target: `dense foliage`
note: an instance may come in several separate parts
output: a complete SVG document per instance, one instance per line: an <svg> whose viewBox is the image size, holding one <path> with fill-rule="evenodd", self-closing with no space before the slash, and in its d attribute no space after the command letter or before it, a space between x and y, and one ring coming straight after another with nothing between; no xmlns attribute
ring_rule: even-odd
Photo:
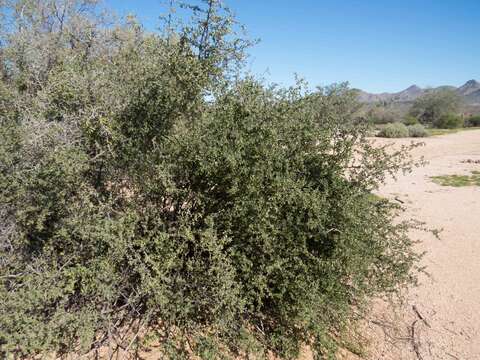
<svg viewBox="0 0 480 360"><path fill-rule="evenodd" d="M427 130L423 125L419 124L412 125L406 126L404 123L396 122L395 123L387 124L380 129L377 134L378 137L392 138L419 137L427 137L429 134Z"/></svg>
<svg viewBox="0 0 480 360"><path fill-rule="evenodd" d="M422 124L433 126L438 126L439 122L441 122L441 118L451 114L456 114L460 111L460 107L462 102L460 96L455 91L446 89L440 90L433 90L423 95L416 99L409 112L410 116L417 118Z"/></svg>
<svg viewBox="0 0 480 360"><path fill-rule="evenodd" d="M370 109L368 109L365 116L372 124L379 125L387 124L396 122L402 117L400 109L396 109L391 105L381 103L372 105Z"/></svg>
<svg viewBox="0 0 480 360"><path fill-rule="evenodd" d="M442 116L434 123L435 127L442 129L449 129L462 128L464 125L464 119L460 116L453 114L446 114Z"/></svg>
<svg viewBox="0 0 480 360"><path fill-rule="evenodd" d="M406 126L410 126L419 124L419 122L417 118L411 115L409 115L407 114L402 121L402 123L406 125Z"/></svg>
<svg viewBox="0 0 480 360"><path fill-rule="evenodd" d="M202 358L264 356L270 351L286 358L296 357L302 344L310 344L318 357L332 357L369 299L397 291L399 287L414 280L411 270L417 259L407 233L411 224L395 221L398 206L370 195L387 176L408 167L408 148L392 151L385 147L376 147L367 139L368 129L351 118L355 107L354 95L343 85L310 92L300 85L289 89L270 88L237 72L246 42L232 35L233 18L217 1L208 1L201 7L192 7L193 21L180 26L168 15L164 33L149 34L133 19L113 25L98 14L94 1L18 0L5 13L14 24L4 28L1 57L2 73L0 92L0 356L26 357L45 354L92 353L107 347L109 357L118 351L133 354L155 342L161 358L187 358L195 353Z"/></svg>
<svg viewBox="0 0 480 360"><path fill-rule="evenodd" d="M398 122L387 124L385 126L380 129L377 136L381 137L392 138L399 138L408 137L409 135L409 130L407 126L402 123Z"/></svg>
<svg viewBox="0 0 480 360"><path fill-rule="evenodd" d="M473 127L480 127L480 115L471 115L466 121L466 126Z"/></svg>
<svg viewBox="0 0 480 360"><path fill-rule="evenodd" d="M408 130L409 137L426 137L429 135L428 132L423 125L419 124L417 124L413 125L407 126Z"/></svg>

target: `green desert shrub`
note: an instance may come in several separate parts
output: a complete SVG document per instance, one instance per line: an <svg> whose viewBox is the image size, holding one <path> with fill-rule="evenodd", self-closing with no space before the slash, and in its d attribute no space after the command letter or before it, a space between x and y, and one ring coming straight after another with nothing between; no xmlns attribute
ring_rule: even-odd
<svg viewBox="0 0 480 360"><path fill-rule="evenodd" d="M408 129L409 137L426 137L428 136L428 132L423 125L419 124L415 124L417 125L412 125L408 126Z"/></svg>
<svg viewBox="0 0 480 360"><path fill-rule="evenodd" d="M400 114L393 109L383 106L378 105L371 109L367 112L366 117L368 121L375 125L380 125L392 123L396 122L400 118Z"/></svg>
<svg viewBox="0 0 480 360"><path fill-rule="evenodd" d="M203 353L202 344L210 344L208 353L233 357L238 353L271 351L288 358L296 357L302 343L308 343L320 354L333 354L340 335L370 297L395 291L399 285L411 282L410 269L416 258L407 235L408 224L394 224L396 207L385 200L372 202L370 195L388 169L397 169L400 161L368 145L362 130L354 128L342 114L334 115L337 108L329 93L305 99L292 91L273 92L249 80L224 93L191 124L169 132L169 136L146 151L142 143L133 142L143 154L140 162L137 151L131 151L128 163L115 153L95 158L84 144L62 142L61 129L54 127L40 137L38 143L30 144L24 128L3 147L1 199L6 208L4 223L13 227L2 248L2 272L0 331L3 353L24 356L49 352L86 352L105 343L111 330L121 339L122 326L142 326L163 341L163 349L182 354L189 339L193 352ZM357 151L362 154L359 166L348 165ZM99 158L103 163L102 173L97 166Z"/></svg>
<svg viewBox="0 0 480 360"><path fill-rule="evenodd" d="M466 122L466 125L470 127L480 127L480 115L472 115L474 116L469 117Z"/></svg>
<svg viewBox="0 0 480 360"><path fill-rule="evenodd" d="M2 80L10 95L0 126L0 358L96 355L95 350L135 352L157 343L158 357L182 359L195 355L203 359L265 357L269 354L295 359L302 345L307 343L318 356L334 358L337 346L352 332L352 322L367 311L370 298L391 294L414 281L417 257L407 232L415 224L397 221L399 206L371 194L388 176L411 167L407 146L394 153L367 142L368 129L352 119L352 94L344 85L310 92L300 85L287 90L265 85L252 79L230 76L243 53L237 53L242 41L229 42L232 21L215 1L216 6L210 11L209 36L202 36L205 22L197 7L193 8L198 27L186 26L174 38L145 33L135 23L117 27L115 37L101 30L86 38L89 46L65 47L56 55L64 57L39 77L24 76L24 71L37 71L40 67L14 65L26 60L8 47L10 74ZM14 51L24 49L8 41ZM68 38L53 44L71 44ZM93 43L95 51L86 56Z"/></svg>
<svg viewBox="0 0 480 360"><path fill-rule="evenodd" d="M471 175L449 175L435 176L430 178L436 183L443 186L451 186L455 187L470 186L480 186L480 171L472 171Z"/></svg>
<svg viewBox="0 0 480 360"><path fill-rule="evenodd" d="M440 117L439 120L434 123L434 126L441 129L451 129L460 128L464 126L464 119L460 116L453 114L447 114Z"/></svg>
<svg viewBox="0 0 480 360"><path fill-rule="evenodd" d="M434 89L425 92L424 94L416 99L409 111L409 115L419 119L419 122L425 125L433 126L440 121L442 117L448 116L448 114L455 114L460 111L462 103L462 98L454 90L448 89Z"/></svg>
<svg viewBox="0 0 480 360"><path fill-rule="evenodd" d="M402 122L407 126L411 126L414 125L419 124L419 123L418 119L414 116L410 115L406 115Z"/></svg>
<svg viewBox="0 0 480 360"><path fill-rule="evenodd" d="M377 136L381 137L392 138L397 138L408 137L409 135L409 129L402 123L397 122L397 123L388 124L383 127L379 132Z"/></svg>

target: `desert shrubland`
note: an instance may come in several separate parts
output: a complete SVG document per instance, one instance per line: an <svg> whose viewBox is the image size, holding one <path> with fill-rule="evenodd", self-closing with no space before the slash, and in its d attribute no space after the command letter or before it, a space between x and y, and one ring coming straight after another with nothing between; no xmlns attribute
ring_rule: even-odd
<svg viewBox="0 0 480 360"><path fill-rule="evenodd" d="M372 297L390 294L415 281L415 264L418 259L407 232L412 223L395 221L399 207L385 199L372 201L372 193L388 175L411 168L407 147L393 153L366 140L368 128L354 119L355 96L344 84L311 91L301 83L289 88L270 86L239 71L249 42L236 33L237 25L230 13L217 1L203 2L201 7L190 7L192 18L185 24L167 18L162 32L149 33L132 16L123 21L106 20L93 1L17 1L5 14L14 25L4 28L1 46L0 199L0 355L22 358L52 354L89 354L103 347L134 352L156 342L160 357L185 358L196 355L202 358L264 356L270 352L286 358L294 358L303 344L308 344L318 356L332 356Z"/></svg>

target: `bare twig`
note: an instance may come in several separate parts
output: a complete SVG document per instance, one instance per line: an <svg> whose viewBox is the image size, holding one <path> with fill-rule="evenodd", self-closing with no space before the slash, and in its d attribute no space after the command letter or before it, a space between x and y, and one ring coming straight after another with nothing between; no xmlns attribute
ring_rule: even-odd
<svg viewBox="0 0 480 360"><path fill-rule="evenodd" d="M413 347L413 349L416 355L419 360L423 360L423 358L421 354L419 349L419 345L415 338L415 326L418 321L419 320L416 320L412 323L411 328L411 339Z"/></svg>
<svg viewBox="0 0 480 360"><path fill-rule="evenodd" d="M399 203L404 204L405 202L397 197L396 197L393 199L399 202Z"/></svg>
<svg viewBox="0 0 480 360"><path fill-rule="evenodd" d="M424 316L421 315L423 314L421 314L415 304L414 306L413 304L412 308L413 310L416 314L420 320L422 320L427 327L431 328L430 324L427 321Z"/></svg>
<svg viewBox="0 0 480 360"><path fill-rule="evenodd" d="M454 359L460 360L460 358L450 353L446 352L446 356L447 355L453 358Z"/></svg>

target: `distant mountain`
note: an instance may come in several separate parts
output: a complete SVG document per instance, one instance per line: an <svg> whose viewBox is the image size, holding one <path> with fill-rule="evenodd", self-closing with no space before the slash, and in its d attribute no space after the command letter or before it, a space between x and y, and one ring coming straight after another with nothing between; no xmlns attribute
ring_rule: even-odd
<svg viewBox="0 0 480 360"><path fill-rule="evenodd" d="M468 104L473 105L480 104L480 82L473 80L469 80L463 85L457 88L453 86L442 86L435 88L431 88L423 89L416 85L413 85L402 91L395 93L383 93L377 94L369 93L358 89L358 97L360 102L369 103L385 102L390 103L410 103L420 96L428 92L438 90L447 89L456 91L465 101Z"/></svg>
<svg viewBox="0 0 480 360"><path fill-rule="evenodd" d="M465 96L467 102L471 104L473 104L480 105L480 89L475 91L474 91Z"/></svg>
<svg viewBox="0 0 480 360"><path fill-rule="evenodd" d="M409 102L415 100L419 96L425 91L416 85L413 85L408 88L402 91L395 93L388 93L374 94L365 92L360 90L359 93L359 101L369 103L380 102Z"/></svg>
<svg viewBox="0 0 480 360"><path fill-rule="evenodd" d="M480 84L478 81L474 80L469 80L463 85L457 89L457 91L460 95L465 96L478 92L480 89Z"/></svg>

